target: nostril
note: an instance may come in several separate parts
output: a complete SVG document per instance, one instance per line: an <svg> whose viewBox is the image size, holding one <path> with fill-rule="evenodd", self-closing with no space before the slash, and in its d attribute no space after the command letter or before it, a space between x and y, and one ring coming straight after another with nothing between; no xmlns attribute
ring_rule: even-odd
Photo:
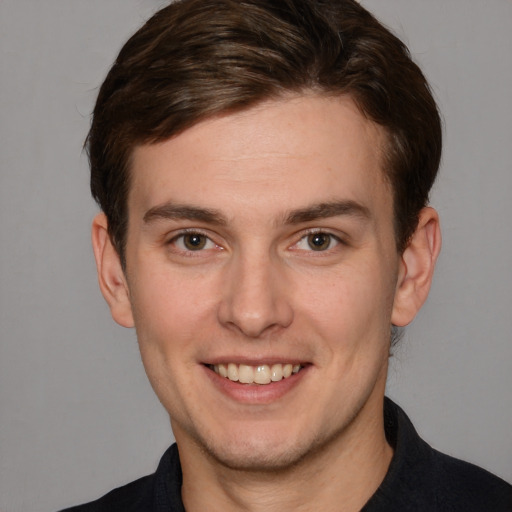
<svg viewBox="0 0 512 512"><path fill-rule="evenodd" d="M222 294L219 301L218 318L220 323L231 330L235 330L250 338L257 338L290 325L293 315L289 300L289 291L285 285L285 280L282 269L274 268L268 256L260 254L257 258L254 254L250 257L239 255L233 259L233 265L227 269L222 286Z"/></svg>

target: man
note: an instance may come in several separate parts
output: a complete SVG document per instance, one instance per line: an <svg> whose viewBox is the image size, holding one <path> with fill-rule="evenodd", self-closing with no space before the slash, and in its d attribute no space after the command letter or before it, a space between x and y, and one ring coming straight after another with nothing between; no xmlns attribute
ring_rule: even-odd
<svg viewBox="0 0 512 512"><path fill-rule="evenodd" d="M103 209L93 222L93 242L101 290L117 323L136 328L142 357L150 382L169 415L177 444L168 449L155 474L118 489L95 502L72 510L274 511L512 510L512 487L483 470L436 452L420 439L402 410L384 397L389 352L394 330L411 322L428 295L441 240L437 212L428 206L428 195L438 169L441 151L441 125L427 82L403 45L356 2L348 0L184 0L162 9L125 44L100 91L88 140L92 194Z"/></svg>

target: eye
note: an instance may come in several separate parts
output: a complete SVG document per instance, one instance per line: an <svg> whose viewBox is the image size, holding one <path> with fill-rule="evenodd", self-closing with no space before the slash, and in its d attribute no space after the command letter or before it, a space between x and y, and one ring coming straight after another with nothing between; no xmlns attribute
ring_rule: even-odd
<svg viewBox="0 0 512 512"><path fill-rule="evenodd" d="M302 237L299 241L295 246L296 249L308 251L314 251L318 252L325 251L334 247L338 245L341 241L338 238L331 234L323 232L314 232Z"/></svg>
<svg viewBox="0 0 512 512"><path fill-rule="evenodd" d="M179 250L187 252L190 251L199 251L207 249L212 249L217 247L215 243L209 239L206 235L196 232L186 232L188 233L183 233L177 236L171 240L171 244L175 246Z"/></svg>

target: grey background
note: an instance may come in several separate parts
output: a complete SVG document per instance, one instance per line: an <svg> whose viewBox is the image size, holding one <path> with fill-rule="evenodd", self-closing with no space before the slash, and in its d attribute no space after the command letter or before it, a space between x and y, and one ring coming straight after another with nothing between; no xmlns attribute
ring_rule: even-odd
<svg viewBox="0 0 512 512"><path fill-rule="evenodd" d="M153 471L161 454L172 439L168 419L146 381L133 332L114 325L98 291L88 229L96 208L89 196L87 162L81 151L96 91L122 43L163 1L131 0L0 0L0 94L0 510L4 512L50 511L99 496L111 488ZM364 4L403 38L430 79L445 118L446 143L441 175L431 200L443 217L444 247L431 297L393 357L388 393L404 406L422 435L439 449L478 464L512 481L512 231L510 224L512 181L512 1L504 0L362 0Z"/></svg>

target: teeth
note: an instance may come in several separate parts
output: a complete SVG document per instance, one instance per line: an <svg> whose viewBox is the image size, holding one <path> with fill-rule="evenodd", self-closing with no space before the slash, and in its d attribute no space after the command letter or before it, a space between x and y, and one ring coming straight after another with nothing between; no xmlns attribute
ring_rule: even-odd
<svg viewBox="0 0 512 512"><path fill-rule="evenodd" d="M232 363L229 363L227 369L227 378L228 378L233 381L238 381L239 376L238 367L238 366Z"/></svg>
<svg viewBox="0 0 512 512"><path fill-rule="evenodd" d="M245 365L241 364L239 367L238 372L238 381L242 383L251 384L254 380L254 371L252 367L250 366Z"/></svg>
<svg viewBox="0 0 512 512"><path fill-rule="evenodd" d="M255 369L254 376L254 382L258 384L267 384L271 382L271 378L270 367L267 365L261 365L263 366L259 366Z"/></svg>
<svg viewBox="0 0 512 512"><path fill-rule="evenodd" d="M263 385L282 380L284 378L289 378L292 374L296 374L301 370L302 366L298 364L294 365L290 364L275 364L271 366L265 364L256 366L252 366L243 364L238 365L234 363L227 364L217 364L211 368L222 377L228 378L229 380L246 384L258 384Z"/></svg>
<svg viewBox="0 0 512 512"><path fill-rule="evenodd" d="M276 364L271 366L271 380L274 382L281 380L283 377L283 366L280 364Z"/></svg>

